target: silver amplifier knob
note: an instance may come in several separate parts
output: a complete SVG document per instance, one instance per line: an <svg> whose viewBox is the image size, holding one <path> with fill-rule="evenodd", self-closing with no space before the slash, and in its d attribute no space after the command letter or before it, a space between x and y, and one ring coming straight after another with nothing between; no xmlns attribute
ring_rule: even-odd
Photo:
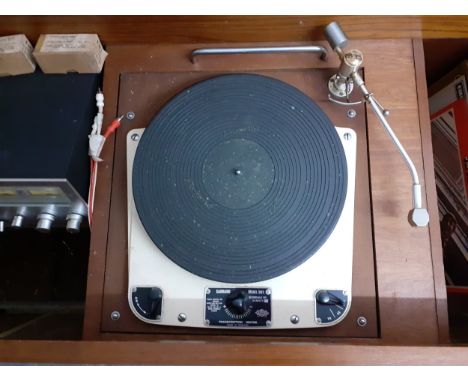
<svg viewBox="0 0 468 382"><path fill-rule="evenodd" d="M36 226L36 230L40 231L41 232L46 233L50 232L51 227L53 222L55 218L53 215L47 213L43 213L38 215L38 220Z"/></svg>
<svg viewBox="0 0 468 382"><path fill-rule="evenodd" d="M66 215L66 222L67 220L66 226L66 230L70 233L77 233L80 231L80 227L82 220L82 215L74 213L73 213Z"/></svg>
<svg viewBox="0 0 468 382"><path fill-rule="evenodd" d="M12 220L11 227L16 228L21 228L23 221L23 216L19 215L15 215Z"/></svg>

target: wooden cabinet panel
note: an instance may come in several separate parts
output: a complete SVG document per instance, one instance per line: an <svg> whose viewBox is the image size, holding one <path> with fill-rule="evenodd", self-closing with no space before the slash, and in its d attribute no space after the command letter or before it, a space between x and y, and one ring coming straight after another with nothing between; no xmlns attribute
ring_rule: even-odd
<svg viewBox="0 0 468 382"><path fill-rule="evenodd" d="M277 41L308 41L322 39L324 26L334 20L338 20L351 39L424 38L441 38L468 37L468 16L2 16L0 20L0 35L23 33L34 43L41 33L98 33L104 44L153 43L234 42Z"/></svg>

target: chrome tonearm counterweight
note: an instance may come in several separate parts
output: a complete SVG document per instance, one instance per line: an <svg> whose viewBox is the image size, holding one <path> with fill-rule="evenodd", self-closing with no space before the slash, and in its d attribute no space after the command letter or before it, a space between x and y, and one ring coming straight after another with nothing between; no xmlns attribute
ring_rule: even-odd
<svg viewBox="0 0 468 382"><path fill-rule="evenodd" d="M333 75L330 79L328 85L329 93L329 100L335 103L345 106L363 102L367 102L369 104L402 156L406 163L413 180L412 190L413 200L413 208L408 215L411 223L416 226L421 227L427 226L429 219L428 211L422 207L422 192L417 171L413 162L390 126L386 118L390 114L375 98L372 93L368 91L362 78L359 73L359 69L363 62L363 54L358 50L351 50L345 53L343 49L347 44L348 38L337 22L331 22L325 29L325 36L331 47L339 56L341 63L337 74ZM359 88L363 95L363 101L353 102L349 102L349 96L355 87ZM346 98L346 102L342 101L336 98Z"/></svg>

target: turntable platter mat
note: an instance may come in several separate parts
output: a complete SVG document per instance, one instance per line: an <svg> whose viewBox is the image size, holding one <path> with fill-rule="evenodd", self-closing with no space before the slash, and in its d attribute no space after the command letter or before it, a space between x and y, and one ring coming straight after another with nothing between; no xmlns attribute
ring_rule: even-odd
<svg viewBox="0 0 468 382"><path fill-rule="evenodd" d="M323 111L308 97L296 88L273 78L250 74L235 74L215 77L191 86L172 99L155 117L143 134L136 153L133 168L133 194L139 217L147 233L160 250L172 261L192 273L208 279L232 283L256 282L276 277L297 267L313 255L329 237L339 219L346 195L347 183L346 157L335 128Z"/></svg>

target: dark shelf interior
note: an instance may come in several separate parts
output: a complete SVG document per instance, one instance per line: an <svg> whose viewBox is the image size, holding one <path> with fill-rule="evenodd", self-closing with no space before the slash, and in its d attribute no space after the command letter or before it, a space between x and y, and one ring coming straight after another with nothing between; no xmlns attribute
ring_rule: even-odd
<svg viewBox="0 0 468 382"><path fill-rule="evenodd" d="M0 338L43 339L81 339L83 311L85 297L90 229L82 229L80 233L72 235L61 228L48 234L43 234L31 229L24 228L19 230L7 229L0 236Z"/></svg>

